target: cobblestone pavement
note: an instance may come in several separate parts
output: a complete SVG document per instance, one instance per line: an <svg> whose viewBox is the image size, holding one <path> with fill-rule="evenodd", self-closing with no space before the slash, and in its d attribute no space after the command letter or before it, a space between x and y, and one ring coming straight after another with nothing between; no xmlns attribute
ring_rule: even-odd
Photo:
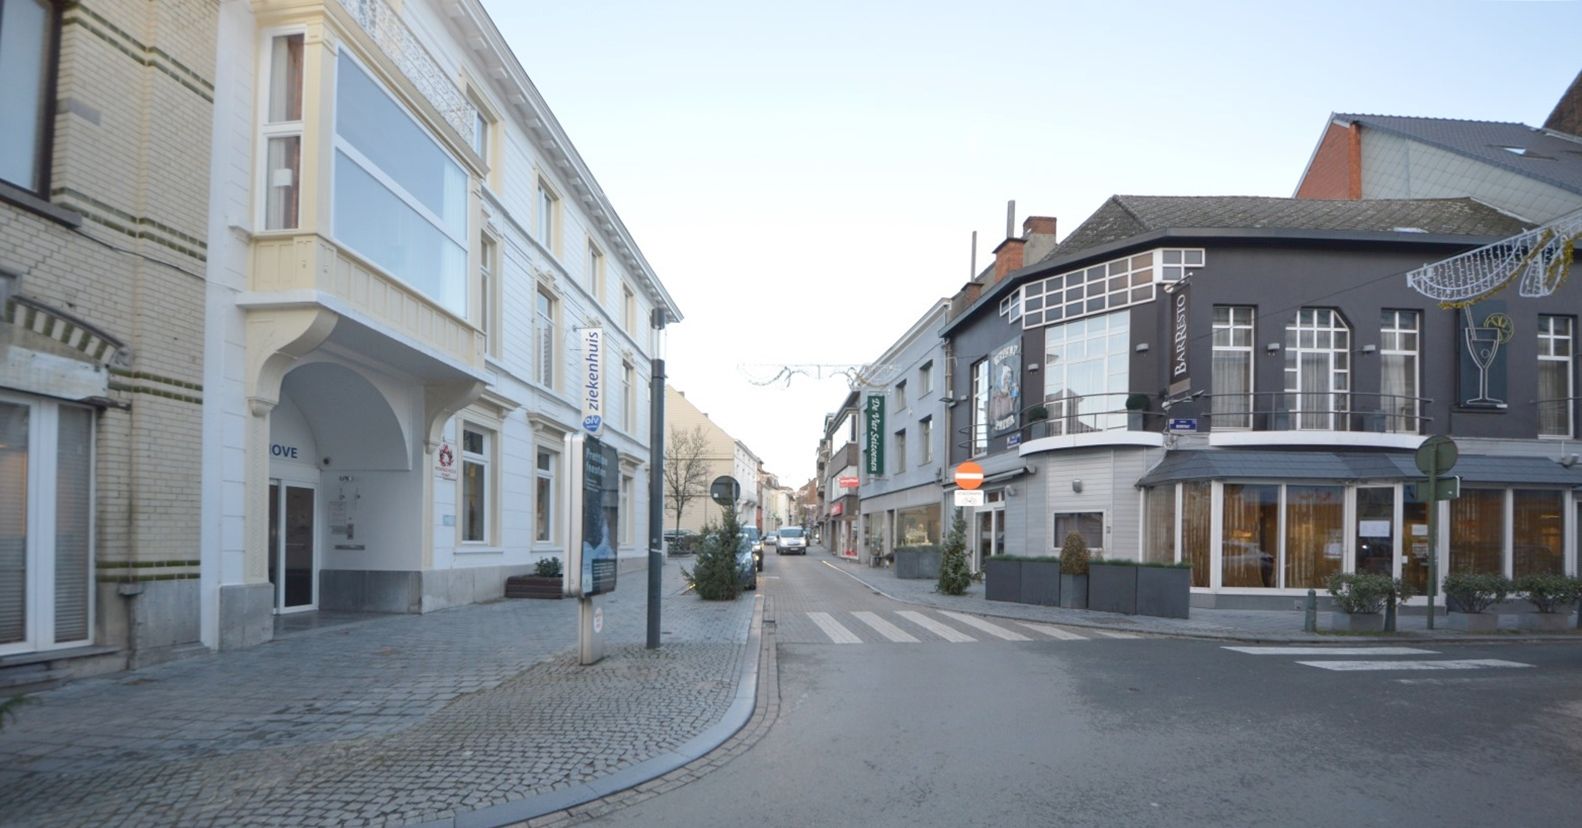
<svg viewBox="0 0 1582 828"><path fill-rule="evenodd" d="M937 592L935 580L897 579L893 569L878 569L830 554L825 549L814 547L813 557L826 561L875 590L903 602L984 615L1065 625L1158 635L1248 641L1304 642L1336 642L1336 633L1303 633L1303 613L1296 610L1237 610L1193 608L1189 619L1159 618L986 600L982 582L974 582L963 596L948 596ZM1498 635L1477 635L1449 629L1442 612L1435 631L1426 628L1426 614L1410 613L1398 617L1398 635L1368 634L1369 639L1406 638L1416 640L1453 641L1497 641L1528 640L1582 643L1582 632L1573 629L1563 633L1535 633L1515 629L1515 617L1503 618L1506 625ZM1327 625L1329 612L1319 612L1320 630Z"/></svg>
<svg viewBox="0 0 1582 828"><path fill-rule="evenodd" d="M645 573L623 577L623 588L605 599L607 657L587 669L576 665L574 601L506 601L417 616L389 616L278 640L268 645L88 680L38 695L0 735L0 825L122 824L137 825L206 824L377 825L430 821L587 782L675 748L719 721L733 697L753 606L751 596L729 604L705 603L680 591L679 566L667 565L663 647L645 650Z"/></svg>

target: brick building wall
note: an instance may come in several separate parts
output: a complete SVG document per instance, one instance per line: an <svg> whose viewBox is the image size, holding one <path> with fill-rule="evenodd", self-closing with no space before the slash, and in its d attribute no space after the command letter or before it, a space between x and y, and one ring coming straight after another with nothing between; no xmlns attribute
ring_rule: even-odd
<svg viewBox="0 0 1582 828"><path fill-rule="evenodd" d="M1322 199L1357 199L1362 197L1361 176L1361 128L1358 124L1345 125L1330 123L1310 164L1298 186L1295 196L1299 198Z"/></svg>

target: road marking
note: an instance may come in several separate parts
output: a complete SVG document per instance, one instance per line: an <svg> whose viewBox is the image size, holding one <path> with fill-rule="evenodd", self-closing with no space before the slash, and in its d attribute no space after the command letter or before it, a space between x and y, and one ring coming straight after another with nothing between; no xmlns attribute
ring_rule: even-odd
<svg viewBox="0 0 1582 828"><path fill-rule="evenodd" d="M1253 655L1367 655L1388 656L1411 655L1438 655L1437 651L1406 647L1291 647L1269 646L1227 646L1222 649Z"/></svg>
<svg viewBox="0 0 1582 828"><path fill-rule="evenodd" d="M1093 632L1098 635L1115 639L1135 639L1139 637L1131 633L1111 631L1095 629Z"/></svg>
<svg viewBox="0 0 1582 828"><path fill-rule="evenodd" d="M853 611L852 615L871 627L892 642L905 643L920 643L918 639L886 620L880 617L875 613L867 611Z"/></svg>
<svg viewBox="0 0 1582 828"><path fill-rule="evenodd" d="M1028 641L1033 640L1028 637L996 625L977 617L957 612L941 610L942 614L959 622L973 627L1007 641Z"/></svg>
<svg viewBox="0 0 1582 828"><path fill-rule="evenodd" d="M898 615L934 633L947 641L954 643L973 642L975 639L916 611L897 611Z"/></svg>
<svg viewBox="0 0 1582 828"><path fill-rule="evenodd" d="M1022 626L1057 639L1070 641L1087 640L1084 636L1053 626L1026 622L1017 622Z"/></svg>
<svg viewBox="0 0 1582 828"><path fill-rule="evenodd" d="M826 612L807 612L808 617L817 624L830 639L836 644L862 644L862 640L843 626Z"/></svg>
<svg viewBox="0 0 1582 828"><path fill-rule="evenodd" d="M1407 661L1297 661L1298 664L1336 671L1422 670L1466 670L1490 668L1528 668L1534 665L1497 659L1465 659L1463 660Z"/></svg>

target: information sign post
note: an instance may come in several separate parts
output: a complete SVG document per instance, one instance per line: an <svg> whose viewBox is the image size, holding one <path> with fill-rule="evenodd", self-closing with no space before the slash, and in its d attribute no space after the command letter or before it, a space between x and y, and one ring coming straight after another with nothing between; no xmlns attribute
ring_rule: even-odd
<svg viewBox="0 0 1582 828"><path fill-rule="evenodd" d="M565 444L568 469L564 516L568 530L567 547L567 595L578 598L579 605L579 664L590 665L600 661L604 654L602 610L595 597L615 590L618 570L615 534L619 526L618 456L614 449L590 434L574 433L566 437Z"/></svg>

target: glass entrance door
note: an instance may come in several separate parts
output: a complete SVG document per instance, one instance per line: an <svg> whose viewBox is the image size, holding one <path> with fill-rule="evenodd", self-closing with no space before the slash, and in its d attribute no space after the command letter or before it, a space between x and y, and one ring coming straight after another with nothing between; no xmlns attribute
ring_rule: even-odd
<svg viewBox="0 0 1582 828"><path fill-rule="evenodd" d="M983 562L987 557L1002 553L1001 545L1003 540L1003 510L997 508L977 512L974 550L973 571L982 571Z"/></svg>
<svg viewBox="0 0 1582 828"><path fill-rule="evenodd" d="M1355 571L1359 573L1371 573L1394 577L1395 546L1394 517L1395 486L1380 487L1360 487L1356 489L1356 510Z"/></svg>
<svg viewBox="0 0 1582 828"><path fill-rule="evenodd" d="M316 548L315 515L316 491L311 487L272 481L269 490L269 579L275 588L275 608L278 613L316 609Z"/></svg>

